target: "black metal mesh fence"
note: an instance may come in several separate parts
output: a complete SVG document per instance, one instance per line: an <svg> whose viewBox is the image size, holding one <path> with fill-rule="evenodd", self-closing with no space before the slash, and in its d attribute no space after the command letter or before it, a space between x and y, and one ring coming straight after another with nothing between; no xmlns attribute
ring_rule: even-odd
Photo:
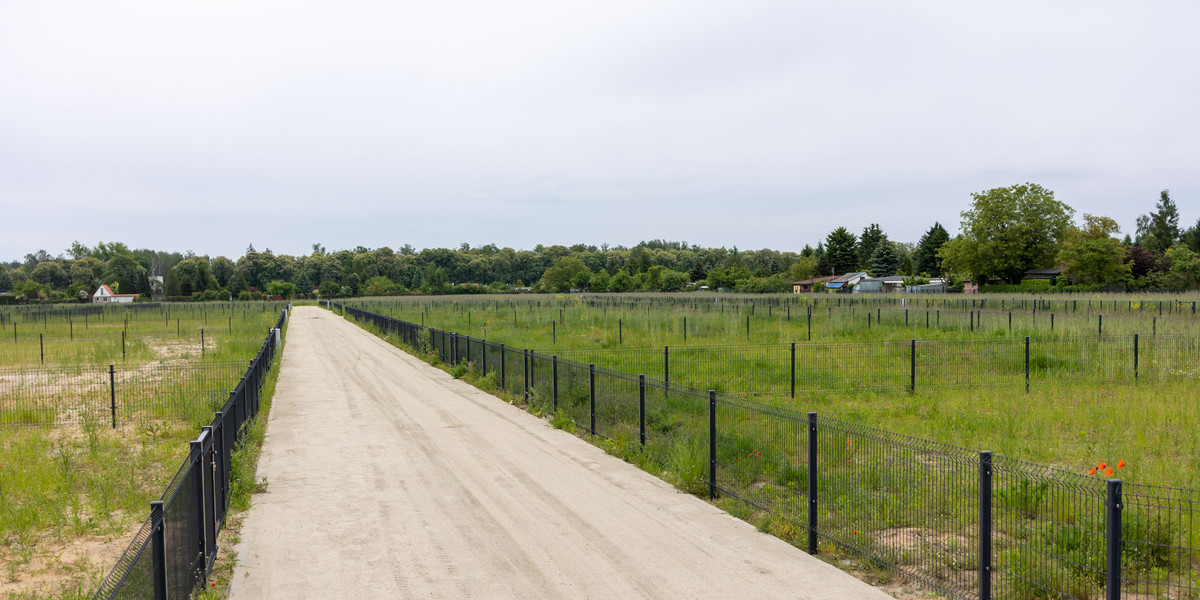
<svg viewBox="0 0 1200 600"><path fill-rule="evenodd" d="M191 442L191 450L161 495L161 521L156 521L153 502L151 515L125 552L94 594L93 599L130 598L189 598L206 580L216 554L216 538L224 524L229 502L229 487L234 447L244 432L243 425L259 413L262 390L277 349L273 330L268 334L255 358L243 370L243 375L230 392L222 392L223 402L214 395L206 404L210 416L196 441ZM278 325L282 325L285 317L281 315Z"/></svg>
<svg viewBox="0 0 1200 600"><path fill-rule="evenodd" d="M1177 598L1200 598L1200 495L1200 491L1125 483L1123 490L1124 507L1121 532L1122 554L1122 582L1130 597Z"/></svg>
<svg viewBox="0 0 1200 600"><path fill-rule="evenodd" d="M245 368L245 363L225 361L170 365L148 365L101 367L44 367L20 369L0 369L0 425L37 425L56 426L89 422L115 426L129 422L135 423L155 419L172 419L201 422L219 408L228 396L228 389Z"/></svg>
<svg viewBox="0 0 1200 600"><path fill-rule="evenodd" d="M993 461L994 487L992 498L994 525L993 543L996 598L1060 597L1073 598L1100 597L1105 578L1105 484L1102 480L1085 477L1044 466L996 456Z"/></svg>
<svg viewBox="0 0 1200 600"><path fill-rule="evenodd" d="M817 427L818 527L819 536L885 567L893 568L952 597L973 598L977 583L979 495L978 454L967 450L822 417Z"/></svg>
<svg viewBox="0 0 1200 600"><path fill-rule="evenodd" d="M1139 337L1136 364L1132 337L1101 343L1084 338L905 343L797 345L794 364L790 348L698 348L692 353L670 349L546 353L512 349L462 336L459 340L491 375L503 369L506 392L527 397L530 404L661 465L665 476L690 493L744 502L767 531L812 551L831 545L874 566L894 570L954 598L1099 598L1119 588L1126 598L1200 598L1200 491L1122 484L822 417L692 387L688 382L730 380L735 370L721 365L724 352L742 352L749 362L738 369L774 371L770 376L742 378L745 387L762 389L793 385L790 372L795 363L797 383L817 381L822 386L848 381L882 389L927 385L958 387L1037 384L1056 377L1099 376L1113 380L1170 376L1190 376L1198 344L1182 337L1157 338L1149 349ZM888 365L884 375L846 364L859 362ZM780 363L787 365L788 378L780 383ZM977 372L988 372L990 381L974 381Z"/></svg>

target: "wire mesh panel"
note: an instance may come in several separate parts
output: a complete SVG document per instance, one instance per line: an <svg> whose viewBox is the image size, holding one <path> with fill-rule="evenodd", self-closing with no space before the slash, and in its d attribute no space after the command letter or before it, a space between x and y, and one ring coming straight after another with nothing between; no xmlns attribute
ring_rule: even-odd
<svg viewBox="0 0 1200 600"><path fill-rule="evenodd" d="M25 369L0 369L0 425L57 425L88 422L105 423L110 420L110 390L108 368L84 367L49 367Z"/></svg>
<svg viewBox="0 0 1200 600"><path fill-rule="evenodd" d="M932 342L916 341L914 389L975 389L989 387L1023 388L1025 382L1024 339L973 341L941 340Z"/></svg>
<svg viewBox="0 0 1200 600"><path fill-rule="evenodd" d="M636 376L609 369L597 368L595 375L595 434L611 439L616 443L630 449L639 443L639 384Z"/></svg>
<svg viewBox="0 0 1200 600"><path fill-rule="evenodd" d="M115 389L118 421L136 423L151 419L174 419L185 420L198 425L206 423L228 398L228 392L244 373L246 363L228 361L185 365L150 365L115 369Z"/></svg>
<svg viewBox="0 0 1200 600"><path fill-rule="evenodd" d="M554 413L554 392L557 367L557 362L554 357L536 353L530 353L530 390L529 403L540 411Z"/></svg>
<svg viewBox="0 0 1200 600"><path fill-rule="evenodd" d="M678 385L670 386L661 380L647 377L645 381L645 421L646 441L641 451L647 458L663 466L667 478L674 481L684 491L695 494L702 494L707 486L707 417L708 399L705 393Z"/></svg>
<svg viewBox="0 0 1200 600"><path fill-rule="evenodd" d="M1190 336L1140 335L1139 340L1139 379L1143 381L1160 382L1183 379L1200 380L1200 339Z"/></svg>
<svg viewBox="0 0 1200 600"><path fill-rule="evenodd" d="M682 346L670 349L670 380L702 390L713 390L719 393L735 393L742 396L767 396L786 397L790 395L791 383L791 358L790 345L752 346L706 347Z"/></svg>
<svg viewBox="0 0 1200 600"><path fill-rule="evenodd" d="M817 435L818 531L820 538L899 571L955 598L974 598L978 588L979 528L979 454L958 448L827 418L819 418Z"/></svg>
<svg viewBox="0 0 1200 600"><path fill-rule="evenodd" d="M590 383L588 366L577 362L560 360L558 366L558 392L557 413L566 416L577 426L586 430L590 423Z"/></svg>
<svg viewBox="0 0 1200 600"><path fill-rule="evenodd" d="M176 477L178 484L171 495L164 497L164 525L166 578L169 598L187 598L195 588L205 564L201 546L203 527L196 473L200 466L200 457L198 452L193 451Z"/></svg>
<svg viewBox="0 0 1200 600"><path fill-rule="evenodd" d="M909 382L910 348L907 342L882 341L868 344L796 344L796 390L861 389L907 389Z"/></svg>
<svg viewBox="0 0 1200 600"><path fill-rule="evenodd" d="M94 594L92 598L111 600L142 600L154 597L154 567L151 552L151 538L153 524L148 518L139 529L113 568L102 582Z"/></svg>
<svg viewBox="0 0 1200 600"><path fill-rule="evenodd" d="M993 459L994 484L993 501L993 565L995 576L993 583L996 598L1077 598L1084 599L1100 597L1105 577L1105 489L1103 481L1003 457Z"/></svg>
<svg viewBox="0 0 1200 600"><path fill-rule="evenodd" d="M716 438L717 486L719 493L736 498L768 514L766 529L777 536L797 544L806 543L808 524L808 421L806 415L751 401L718 395L716 420L717 426Z"/></svg>
<svg viewBox="0 0 1200 600"><path fill-rule="evenodd" d="M1122 584L1125 597L1180 598L1200 598L1200 495L1200 491L1133 484L1125 484L1123 490L1123 505L1121 534L1122 554Z"/></svg>

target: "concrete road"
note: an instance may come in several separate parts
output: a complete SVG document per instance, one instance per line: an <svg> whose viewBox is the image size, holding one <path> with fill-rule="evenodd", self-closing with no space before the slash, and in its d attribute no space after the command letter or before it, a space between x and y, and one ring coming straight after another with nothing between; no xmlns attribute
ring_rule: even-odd
<svg viewBox="0 0 1200 600"><path fill-rule="evenodd" d="M367 598L520 598L687 599L691 598L888 599L886 594L691 496L524 412L426 365L329 312L313 307L297 307L293 313L258 476L268 479L268 491L255 496L242 530L231 594L234 599Z"/></svg>

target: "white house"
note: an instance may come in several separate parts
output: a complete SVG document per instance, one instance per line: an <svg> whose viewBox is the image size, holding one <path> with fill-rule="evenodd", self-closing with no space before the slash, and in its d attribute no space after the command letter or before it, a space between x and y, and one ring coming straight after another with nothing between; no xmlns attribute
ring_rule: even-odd
<svg viewBox="0 0 1200 600"><path fill-rule="evenodd" d="M116 294L106 285L101 285L97 291L92 295L92 303L99 303L103 302L114 303L132 303L139 294Z"/></svg>

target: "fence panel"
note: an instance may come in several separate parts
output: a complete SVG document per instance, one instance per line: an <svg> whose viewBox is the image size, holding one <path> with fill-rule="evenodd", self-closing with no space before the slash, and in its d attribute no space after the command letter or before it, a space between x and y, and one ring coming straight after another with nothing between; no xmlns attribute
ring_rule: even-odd
<svg viewBox="0 0 1200 600"><path fill-rule="evenodd" d="M978 587L979 527L979 453L827 418L819 418L817 435L818 531L820 538L897 570L954 598L973 598Z"/></svg>
<svg viewBox="0 0 1200 600"><path fill-rule="evenodd" d="M1123 491L1124 511L1122 517L1122 573L1123 587L1128 597L1179 598L1200 598L1200 491L1125 483Z"/></svg>
<svg viewBox="0 0 1200 600"><path fill-rule="evenodd" d="M994 476L994 528L993 543L996 598L1054 597L1083 598L1100 597L1105 577L1105 485L1103 481L1017 460L995 457L993 462Z"/></svg>

